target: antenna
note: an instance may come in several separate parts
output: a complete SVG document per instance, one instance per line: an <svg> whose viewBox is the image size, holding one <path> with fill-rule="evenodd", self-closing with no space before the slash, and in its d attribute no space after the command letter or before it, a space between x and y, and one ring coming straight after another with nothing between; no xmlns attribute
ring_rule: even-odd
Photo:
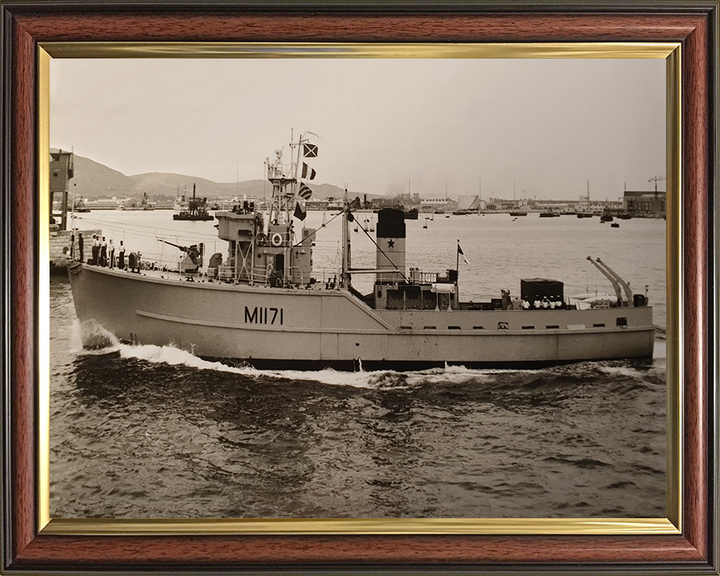
<svg viewBox="0 0 720 576"><path fill-rule="evenodd" d="M71 229L74 230L75 228L75 211L76 193L76 189L77 183L74 183L73 186L72 211L71 209Z"/></svg>
<svg viewBox="0 0 720 576"><path fill-rule="evenodd" d="M268 176L270 168L269 158L265 158L267 159L264 161L264 165L263 188L263 200L267 199L266 198Z"/></svg>

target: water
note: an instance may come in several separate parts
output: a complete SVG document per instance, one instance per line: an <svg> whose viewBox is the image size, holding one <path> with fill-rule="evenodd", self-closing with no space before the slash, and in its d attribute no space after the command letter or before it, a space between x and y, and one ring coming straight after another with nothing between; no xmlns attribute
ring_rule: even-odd
<svg viewBox="0 0 720 576"><path fill-rule="evenodd" d="M98 350L82 350L67 280L55 277L51 283L50 509L52 517L160 518L359 517L665 517L665 223L661 220L629 220L615 230L595 219L488 216L436 216L424 230L422 218L408 222L408 265L419 264L426 272L455 268L457 239L470 263L459 264L462 300L498 297L501 287L518 294L520 277L550 277L565 281L565 294L613 290L585 259L588 254L602 259L633 284L636 293L648 288L658 330L654 360L582 363L542 370L471 370L460 367L414 372L261 371L208 362L171 347L131 346L113 342ZM206 254L225 249L215 238L213 222L172 222L170 212L92 212L76 223L80 228L100 225L108 236L151 259L174 261L181 253L155 241L156 234L180 245L206 241ZM315 267L320 277L337 273L340 223L338 218L320 232L315 250ZM373 244L360 232L352 232L354 265L373 265ZM319 228L323 214L310 212L306 224Z"/></svg>

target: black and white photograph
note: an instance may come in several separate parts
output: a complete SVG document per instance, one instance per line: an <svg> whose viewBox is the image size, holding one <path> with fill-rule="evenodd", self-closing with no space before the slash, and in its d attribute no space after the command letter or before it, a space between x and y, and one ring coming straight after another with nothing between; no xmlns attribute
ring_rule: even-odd
<svg viewBox="0 0 720 576"><path fill-rule="evenodd" d="M245 58L58 58L50 60L49 374L50 517L57 518L309 518L666 518L667 73L664 59L574 58L297 58L276 56Z"/></svg>

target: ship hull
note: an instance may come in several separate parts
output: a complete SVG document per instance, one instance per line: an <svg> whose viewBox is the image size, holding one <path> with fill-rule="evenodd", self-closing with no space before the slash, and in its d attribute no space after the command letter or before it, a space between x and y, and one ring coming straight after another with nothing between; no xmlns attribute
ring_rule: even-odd
<svg viewBox="0 0 720 576"><path fill-rule="evenodd" d="M336 368L405 368L455 364L470 366L540 366L580 361L652 357L655 330L650 306L639 307L575 310L373 310L346 290L307 290L183 281L176 278L152 277L76 263L68 268L76 312L86 333L96 333L97 324L120 340L141 344L172 345L204 358L244 360L259 367Z"/></svg>

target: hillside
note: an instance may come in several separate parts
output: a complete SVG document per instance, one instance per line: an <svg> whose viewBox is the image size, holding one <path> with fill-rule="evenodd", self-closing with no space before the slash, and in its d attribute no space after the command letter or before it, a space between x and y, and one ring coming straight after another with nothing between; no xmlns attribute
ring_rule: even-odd
<svg viewBox="0 0 720 576"><path fill-rule="evenodd" d="M175 197L179 191L191 195L194 183L196 186L196 195L203 197L232 196L246 195L250 197L258 197L269 196L271 191L270 183L262 180L251 180L234 183L219 183L195 176L169 173L148 173L129 176L102 164L76 154L74 158L75 166L75 176L70 182L70 192L88 199L94 199L104 197L130 197L141 198L145 192L151 198L158 196ZM329 184L320 184L310 183L314 199L325 199L329 197L341 197L343 193L342 188Z"/></svg>
<svg viewBox="0 0 720 576"><path fill-rule="evenodd" d="M133 182L131 178L102 164L76 154L74 158L75 171L69 187L70 192L86 198L95 198L107 196L126 197L133 186Z"/></svg>
<svg viewBox="0 0 720 576"><path fill-rule="evenodd" d="M192 195L193 183L196 187L196 195L203 197L230 196L246 194L250 196L263 195L263 180L257 180L245 181L237 183L218 183L202 178L170 173L149 173L131 176L134 185L128 194L134 196L142 196L144 192L151 196L159 195L176 196L178 191L182 194ZM269 183L267 187L269 195Z"/></svg>

